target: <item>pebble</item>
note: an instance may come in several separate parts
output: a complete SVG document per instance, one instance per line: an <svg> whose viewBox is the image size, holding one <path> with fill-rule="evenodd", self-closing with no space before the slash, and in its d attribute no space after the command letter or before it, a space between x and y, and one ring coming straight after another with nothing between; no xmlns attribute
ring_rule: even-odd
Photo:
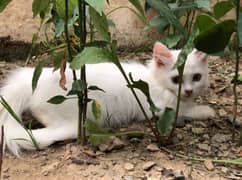
<svg viewBox="0 0 242 180"><path fill-rule="evenodd" d="M124 169L128 171L133 171L134 169L134 165L131 163L125 163L124 165Z"/></svg>
<svg viewBox="0 0 242 180"><path fill-rule="evenodd" d="M147 150L151 152L155 152L160 151L159 146L158 148L157 144L149 144L146 148Z"/></svg>
<svg viewBox="0 0 242 180"><path fill-rule="evenodd" d="M149 162L144 163L142 167L143 170L147 171L151 169L152 167L156 165L156 163L152 161L147 161Z"/></svg>
<svg viewBox="0 0 242 180"><path fill-rule="evenodd" d="M133 180L134 179L133 176L125 175L125 177L124 175L122 179L125 180Z"/></svg>
<svg viewBox="0 0 242 180"><path fill-rule="evenodd" d="M204 166L205 166L207 170L211 171L214 170L214 166L211 160L205 160L204 162Z"/></svg>
<svg viewBox="0 0 242 180"><path fill-rule="evenodd" d="M221 143L226 142L230 140L231 140L231 135L221 134L222 133L218 133L214 135L211 139L212 142L215 143L213 142Z"/></svg>
<svg viewBox="0 0 242 180"><path fill-rule="evenodd" d="M201 144L203 143L197 145L200 150L209 151L211 150L211 147L207 144Z"/></svg>
<svg viewBox="0 0 242 180"><path fill-rule="evenodd" d="M203 134L204 132L204 128L192 128L192 132L197 135Z"/></svg>
<svg viewBox="0 0 242 180"><path fill-rule="evenodd" d="M177 138L180 140L184 140L182 139L184 138L182 134L178 133L180 134L177 134Z"/></svg>
<svg viewBox="0 0 242 180"><path fill-rule="evenodd" d="M114 136L111 136L111 137L106 140L106 141L102 143L98 146L100 151L104 152L108 152L113 150L116 149L120 149L124 147L125 145L125 143L118 138Z"/></svg>

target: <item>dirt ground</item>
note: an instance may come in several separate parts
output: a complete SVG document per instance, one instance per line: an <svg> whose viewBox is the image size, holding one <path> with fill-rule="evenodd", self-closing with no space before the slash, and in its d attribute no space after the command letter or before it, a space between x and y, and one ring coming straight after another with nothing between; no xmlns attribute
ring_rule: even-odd
<svg viewBox="0 0 242 180"><path fill-rule="evenodd" d="M208 120L198 121L188 119L184 122L179 124L176 130L171 144L159 150L151 137L124 137L118 138L117 146L111 148L110 152L104 152L103 147L95 148L88 145L84 147L76 145L76 142L61 142L54 145L45 150L41 151L23 152L22 157L19 159L7 152L4 156L3 163L3 179L10 180L19 180L23 179L34 180L48 179L52 180L57 179L74 179L78 180L81 179L125 180L152 179L156 180L161 179L191 179L198 180L202 179L206 180L227 179L242 179L241 167L233 165L213 163L209 160L204 162L193 161L177 157L176 154L184 155L190 157L197 157L209 159L234 159L242 156L242 148L237 146L231 142L231 138L232 126L230 122L232 111L233 97L232 92L231 75L234 64L233 60L225 58L209 58L210 67L211 87L205 96L197 99L198 103L208 104L215 109L217 113L216 118ZM7 75L8 71L24 64L24 61L16 60L9 63L0 58L0 74L2 79ZM122 59L146 60L151 58L151 53L121 53ZM143 124L134 124L132 128L148 130L147 126ZM238 109L238 118L241 119L241 107L242 101L240 98ZM237 127L236 132L236 141L239 137L239 130ZM238 86L239 97L241 97L241 86ZM31 66L35 64L35 60L31 63ZM238 126L242 123L239 119ZM47 58L45 56L40 58Z"/></svg>

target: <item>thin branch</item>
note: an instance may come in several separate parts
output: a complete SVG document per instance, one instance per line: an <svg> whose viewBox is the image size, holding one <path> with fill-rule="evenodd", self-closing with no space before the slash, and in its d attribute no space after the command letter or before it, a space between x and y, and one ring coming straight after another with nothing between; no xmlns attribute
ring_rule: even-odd
<svg viewBox="0 0 242 180"><path fill-rule="evenodd" d="M0 148L0 180L2 176L2 169L3 159L4 145L4 127L2 124L1 129L1 133Z"/></svg>

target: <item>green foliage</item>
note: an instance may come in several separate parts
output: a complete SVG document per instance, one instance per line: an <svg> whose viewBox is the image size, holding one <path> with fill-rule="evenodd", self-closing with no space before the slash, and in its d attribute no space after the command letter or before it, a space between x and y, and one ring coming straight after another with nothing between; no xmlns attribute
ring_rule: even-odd
<svg viewBox="0 0 242 180"><path fill-rule="evenodd" d="M210 54L214 54L223 51L224 49L227 45L233 32L235 32L236 28L236 24L234 20L227 20L213 26L210 28L200 33L197 37L194 42L197 49L207 53Z"/></svg>
<svg viewBox="0 0 242 180"><path fill-rule="evenodd" d="M101 107L99 103L95 100L93 100L92 103L92 112L96 120L99 120L101 117Z"/></svg>
<svg viewBox="0 0 242 180"><path fill-rule="evenodd" d="M32 91L34 92L37 86L38 81L42 72L44 64L45 63L42 62L38 63L38 64L35 68L32 79Z"/></svg>
<svg viewBox="0 0 242 180"><path fill-rule="evenodd" d="M66 99L67 101L67 98L61 95L56 95L58 96L55 96L49 99L47 102L53 104L60 104L64 102Z"/></svg>
<svg viewBox="0 0 242 180"><path fill-rule="evenodd" d="M56 0L56 11L60 18L63 20L65 19L65 1L63 0ZM77 7L77 0L68 0L68 19L72 17L73 17L74 12Z"/></svg>
<svg viewBox="0 0 242 180"><path fill-rule="evenodd" d="M126 85L130 88L134 88L139 90L146 96L147 100L148 104L149 102L151 112L158 112L159 110L155 105L152 100L149 92L149 86L147 82L141 80L135 81L133 79L131 73L129 73L129 77L132 83L133 84Z"/></svg>
<svg viewBox="0 0 242 180"><path fill-rule="evenodd" d="M233 8L234 8L234 6L231 0L227 0L229 1L223 1L216 3L214 7L214 11L213 13L214 17L218 19L222 17L229 11Z"/></svg>
<svg viewBox="0 0 242 180"><path fill-rule="evenodd" d="M4 98L5 97L0 96L0 102L1 104L8 112L13 118L15 120L21 125L29 136L32 142L36 149L40 149L39 148L38 144L33 135L31 131L31 129L27 129L24 125L22 120L14 111L8 103ZM25 138L24 140L26 140Z"/></svg>
<svg viewBox="0 0 242 180"><path fill-rule="evenodd" d="M106 131L100 128L98 124L91 120L87 119L85 122L85 127L89 133L89 140L92 145L98 145L106 139L111 136L115 134L111 133L109 133Z"/></svg>
<svg viewBox="0 0 242 180"><path fill-rule="evenodd" d="M216 23L211 17L211 16L205 14L201 14L203 15L200 15L196 17L196 21L195 23L196 27L200 30L200 32L204 31L215 25Z"/></svg>
<svg viewBox="0 0 242 180"><path fill-rule="evenodd" d="M173 109L166 107L166 108L163 114L160 116L158 121L157 122L157 127L159 131L161 136L165 136L169 134L173 127L175 120L176 113Z"/></svg>
<svg viewBox="0 0 242 180"><path fill-rule="evenodd" d="M0 14L2 12L11 1L12 0L1 0L0 3Z"/></svg>
<svg viewBox="0 0 242 180"><path fill-rule="evenodd" d="M89 4L94 10L95 8L95 11L99 13L100 16L102 16L102 11L104 3L104 0L95 0L97 1L93 0L95 1L91 0L85 0L85 2Z"/></svg>
<svg viewBox="0 0 242 180"><path fill-rule="evenodd" d="M94 47L85 47L83 51L75 56L73 60L70 65L71 68L74 69L79 69L85 64L93 64L105 62L110 62L112 61L110 53L107 49Z"/></svg>
<svg viewBox="0 0 242 180"><path fill-rule="evenodd" d="M100 15L96 10L90 7L89 9L89 13L92 18L92 19L94 26L101 35L103 38L105 40L109 42L110 42L111 38L110 34L108 30L108 22L106 16L104 14Z"/></svg>
<svg viewBox="0 0 242 180"><path fill-rule="evenodd" d="M199 9L201 11L206 11L210 10L210 1L208 0L181 1L174 3L175 2L170 3L170 1L166 1L148 0L147 2L150 7L157 11L158 14L159 15L151 18L149 23L150 27L157 27L157 28L161 34L161 41L165 44L170 48L177 47L182 47L186 42L188 38L188 34L190 34L193 28L194 19L195 15L195 11ZM181 23L185 21L185 23ZM183 19L183 21L180 20Z"/></svg>
<svg viewBox="0 0 242 180"><path fill-rule="evenodd" d="M39 14L42 15L40 14L45 14L45 13L47 10L49 6L50 2L50 0L34 0L32 4L32 7L33 17L35 17Z"/></svg>
<svg viewBox="0 0 242 180"><path fill-rule="evenodd" d="M239 15L238 23L237 28L238 35L239 39L239 44L241 48L242 46L242 12L240 12Z"/></svg>
<svg viewBox="0 0 242 180"><path fill-rule="evenodd" d="M86 82L82 80L73 80L72 84L72 88L71 89L68 93L67 96L80 94L84 94L82 93L86 90L87 86Z"/></svg>

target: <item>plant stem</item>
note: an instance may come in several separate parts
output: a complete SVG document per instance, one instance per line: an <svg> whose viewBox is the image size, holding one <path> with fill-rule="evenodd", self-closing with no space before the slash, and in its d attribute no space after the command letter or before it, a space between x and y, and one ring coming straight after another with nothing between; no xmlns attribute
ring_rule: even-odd
<svg viewBox="0 0 242 180"><path fill-rule="evenodd" d="M179 81L178 94L177 98L176 111L175 118L172 129L167 140L168 141L172 138L173 132L174 134L175 129L178 119L180 106L181 96L182 83L183 79L183 75L185 63L185 61L183 65L181 65L179 72Z"/></svg>
<svg viewBox="0 0 242 180"><path fill-rule="evenodd" d="M1 129L1 133L0 148L0 179L2 179L2 170L3 158L4 144L4 127L2 124Z"/></svg>
<svg viewBox="0 0 242 180"><path fill-rule="evenodd" d="M145 118L145 119L148 123L155 137L159 144L161 143L161 138L159 133L156 127L155 129L152 124L151 120L148 116L144 109L144 108L137 95L134 89L135 88L132 88L131 84L123 68L122 67L121 63L120 65L117 55L117 53L115 53L115 54L113 58L117 60L115 61L119 63L116 63L116 64L118 67L121 73L125 79L127 83L130 88L130 89L136 100ZM112 48L112 52L116 52L117 51L113 48L114 47L110 47ZM153 112L152 114L154 115Z"/></svg>
<svg viewBox="0 0 242 180"><path fill-rule="evenodd" d="M233 91L234 96L233 111L233 125L232 140L234 143L235 139L235 124L237 116L237 107L238 103L237 86L238 75L239 67L239 38L238 31L237 29L236 38L236 48L235 53L236 57L235 74L234 78ZM240 4L240 0L237 0L236 5L236 21L238 24L239 16Z"/></svg>
<svg viewBox="0 0 242 180"><path fill-rule="evenodd" d="M72 60L72 56L70 42L69 38L68 25L68 0L65 0L65 22L64 27L66 42L67 46L68 58L68 62L71 62ZM73 79L74 81L77 80L77 76L76 75L75 70L72 70L73 75Z"/></svg>
<svg viewBox="0 0 242 180"><path fill-rule="evenodd" d="M83 146L86 142L85 126L84 128L84 126L86 117L87 107L87 100L88 98L87 89L85 89L83 94L79 94L82 96L81 97L78 101L79 109L79 117L78 134L78 138L77 142L80 143L80 139ZM80 37L80 50L81 52L84 48L86 43L86 8L85 1L83 0L78 0L79 18ZM81 68L81 80L86 83L86 67L84 64Z"/></svg>

